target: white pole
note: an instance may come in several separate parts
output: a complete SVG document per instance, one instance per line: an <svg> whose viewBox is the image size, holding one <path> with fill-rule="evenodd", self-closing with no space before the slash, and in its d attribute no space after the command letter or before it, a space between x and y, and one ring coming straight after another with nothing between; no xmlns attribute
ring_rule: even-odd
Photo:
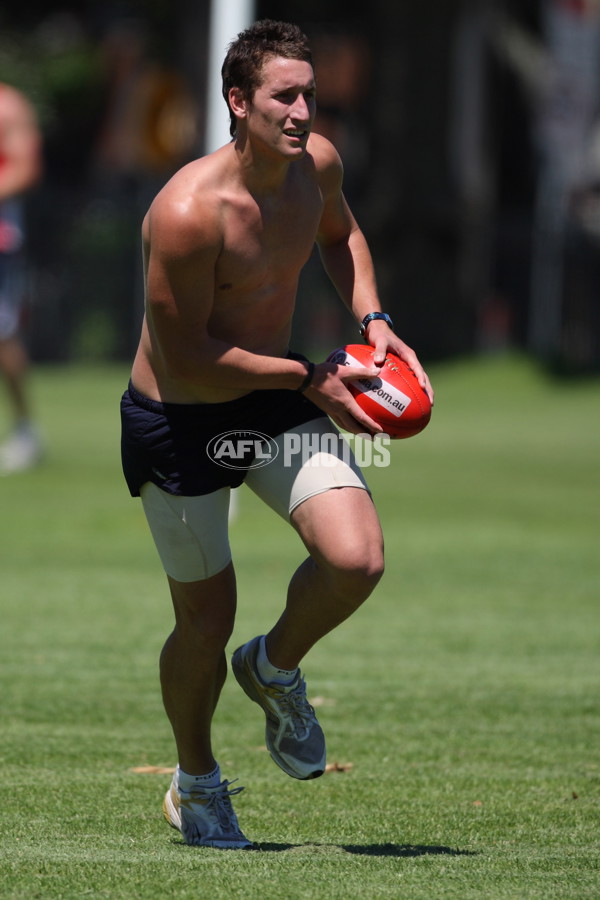
<svg viewBox="0 0 600 900"><path fill-rule="evenodd" d="M234 40L238 33L254 22L255 10L255 0L211 0L209 44L209 59L207 95L206 129L204 153L211 153L230 140L229 129L229 115L222 93L221 68L229 43Z"/></svg>

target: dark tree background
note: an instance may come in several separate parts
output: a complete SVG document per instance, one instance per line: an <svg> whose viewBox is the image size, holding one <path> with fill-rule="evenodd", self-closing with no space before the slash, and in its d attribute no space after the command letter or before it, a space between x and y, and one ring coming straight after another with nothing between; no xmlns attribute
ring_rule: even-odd
<svg viewBox="0 0 600 900"><path fill-rule="evenodd" d="M514 347L531 352L531 261L539 151L535 138L535 107L524 70L515 61L514 47L530 41L532 61L543 42L539 0L441 0L431 3L337 0L287 0L284 17L301 25L312 39L317 72L319 111L316 127L336 144L344 161L348 199L372 246L383 303L401 334L426 361ZM143 307L138 226L152 196L179 165L204 152L210 0L151 0L50 4L33 0L20 8L0 9L0 78L22 86L37 104L45 134L46 177L30 203L33 314L29 334L33 354L38 360L129 359L136 342ZM600 332L596 283L597 237L574 223L565 246L564 334L587 334L587 343L560 339L547 356L566 370L584 371L600 369ZM298 344L327 352L336 341L357 339L355 326L334 296L314 256L303 275L295 327ZM256 0L256 17L282 18L281 3Z"/></svg>

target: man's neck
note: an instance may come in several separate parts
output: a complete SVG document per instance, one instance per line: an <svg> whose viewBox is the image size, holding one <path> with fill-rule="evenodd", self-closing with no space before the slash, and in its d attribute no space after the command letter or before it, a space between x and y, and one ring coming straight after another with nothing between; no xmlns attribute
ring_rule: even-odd
<svg viewBox="0 0 600 900"><path fill-rule="evenodd" d="M247 189L255 196L275 194L279 192L288 179L290 167L294 161L279 158L274 155L262 154L246 140L236 139L234 149L239 168L240 176Z"/></svg>

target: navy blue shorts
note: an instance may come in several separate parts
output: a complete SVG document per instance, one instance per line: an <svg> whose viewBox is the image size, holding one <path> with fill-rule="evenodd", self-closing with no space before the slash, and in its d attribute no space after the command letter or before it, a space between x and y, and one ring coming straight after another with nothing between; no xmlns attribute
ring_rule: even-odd
<svg viewBox="0 0 600 900"><path fill-rule="evenodd" d="M170 494L185 496L205 495L224 487L238 487L244 480L254 457L252 450L233 469L220 466L209 457L207 450L212 439L228 431L257 432L273 438L294 427L324 416L324 412L299 392L287 389L254 391L237 399L221 403L186 404L162 403L150 399L139 393L130 383L121 400L121 416L122 428L121 451L124 476L132 496L140 496L140 488L149 481Z"/></svg>
<svg viewBox="0 0 600 900"><path fill-rule="evenodd" d="M0 252L0 340L7 340L14 337L21 328L26 296L27 281L24 250L23 205L21 201L10 200L0 204L0 242L4 250Z"/></svg>

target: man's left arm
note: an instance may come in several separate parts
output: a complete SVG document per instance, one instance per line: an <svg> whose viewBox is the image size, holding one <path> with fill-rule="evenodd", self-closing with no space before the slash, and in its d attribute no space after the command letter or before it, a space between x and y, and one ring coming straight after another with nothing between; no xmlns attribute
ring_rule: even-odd
<svg viewBox="0 0 600 900"><path fill-rule="evenodd" d="M340 167L338 184L330 175L330 191L325 194L325 202L317 239L323 265L341 298L352 313L357 323L357 329L368 314L382 312L372 257L365 237L348 206L341 189L341 171ZM374 361L376 365L382 365L388 352L393 352L408 364L433 403L433 391L428 377L420 363L414 350L401 340L384 319L374 318L365 325L364 337L375 350Z"/></svg>

